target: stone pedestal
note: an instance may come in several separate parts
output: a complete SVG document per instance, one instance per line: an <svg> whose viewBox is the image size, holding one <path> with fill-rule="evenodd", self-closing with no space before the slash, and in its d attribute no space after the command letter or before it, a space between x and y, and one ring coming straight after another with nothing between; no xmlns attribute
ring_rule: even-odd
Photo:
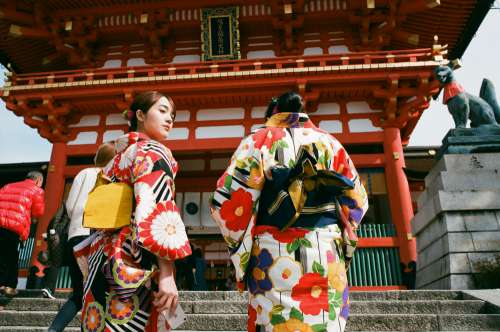
<svg viewBox="0 0 500 332"><path fill-rule="evenodd" d="M456 128L449 131L442 141L444 143L438 152L437 159L439 159L446 154L459 154L482 153L493 153L500 152L500 126L494 125L485 125L475 128Z"/></svg>
<svg viewBox="0 0 500 332"><path fill-rule="evenodd" d="M416 289L475 289L473 275L476 271L475 264L479 261L491 258L500 253L500 153L472 153L470 154L444 154L425 179L426 189L418 201L418 211L413 220L413 232L417 239L417 270Z"/></svg>

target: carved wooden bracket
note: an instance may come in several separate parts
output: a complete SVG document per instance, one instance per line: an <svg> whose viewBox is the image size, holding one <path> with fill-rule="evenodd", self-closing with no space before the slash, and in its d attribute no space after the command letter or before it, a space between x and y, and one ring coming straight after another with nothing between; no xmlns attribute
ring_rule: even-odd
<svg viewBox="0 0 500 332"><path fill-rule="evenodd" d="M67 120L71 118L70 113L70 109L68 105L57 104L50 98L43 99L42 101L30 101L22 99L18 100L10 97L7 102L7 107L15 112L16 115L24 116L24 122L29 126L37 130L41 136L53 142L66 142L72 139L71 132L68 125L72 122L75 122L76 119Z"/></svg>
<svg viewBox="0 0 500 332"><path fill-rule="evenodd" d="M168 13L166 9L161 11L156 11L149 13L143 13L140 17L140 22L141 26L139 32L144 40L145 47L149 48L150 57L153 62L161 62L170 61L172 56L173 52L168 52L169 50L174 51L167 44L167 38L170 32L170 25L168 21ZM173 43L171 43L173 47Z"/></svg>
<svg viewBox="0 0 500 332"><path fill-rule="evenodd" d="M422 112L429 107L431 96L439 91L439 83L433 77L431 72L418 74L417 83L417 87L408 87L402 83L400 78L396 75L390 75L385 88L373 90L373 97L383 101L384 108L384 112L382 116L378 115L374 115L371 119L374 125L380 127L395 127L402 128L406 127L407 123L413 119L418 119Z"/></svg>
<svg viewBox="0 0 500 332"><path fill-rule="evenodd" d="M273 17L272 23L275 31L276 48L275 50L276 54L280 55L285 54L290 55L299 53L299 45L301 42L298 32L303 26L304 22L303 12L304 14L304 0L275 0L270 4Z"/></svg>
<svg viewBox="0 0 500 332"><path fill-rule="evenodd" d="M319 91L315 90L312 89L308 84L306 80L298 80L297 83L297 88L298 92L303 98L304 104L304 108L308 113L315 112L317 109L320 95Z"/></svg>

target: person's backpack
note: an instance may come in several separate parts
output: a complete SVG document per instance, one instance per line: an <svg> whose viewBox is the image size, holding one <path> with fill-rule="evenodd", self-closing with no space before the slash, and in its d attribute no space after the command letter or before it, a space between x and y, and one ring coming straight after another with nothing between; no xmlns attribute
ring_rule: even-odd
<svg viewBox="0 0 500 332"><path fill-rule="evenodd" d="M68 236L70 221L66 208L65 203L63 202L49 224L47 230L47 242L48 246L49 262L51 266L56 267L65 266L69 262L70 254L69 250L67 250Z"/></svg>

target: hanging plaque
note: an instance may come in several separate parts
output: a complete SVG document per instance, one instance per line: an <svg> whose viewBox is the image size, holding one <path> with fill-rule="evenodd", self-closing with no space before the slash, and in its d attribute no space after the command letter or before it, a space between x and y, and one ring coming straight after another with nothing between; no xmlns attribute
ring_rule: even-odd
<svg viewBox="0 0 500 332"><path fill-rule="evenodd" d="M207 8L201 9L201 26L202 48L202 57L203 61L216 60L240 59L239 38L239 29L238 25L239 7L222 7L220 8Z"/></svg>

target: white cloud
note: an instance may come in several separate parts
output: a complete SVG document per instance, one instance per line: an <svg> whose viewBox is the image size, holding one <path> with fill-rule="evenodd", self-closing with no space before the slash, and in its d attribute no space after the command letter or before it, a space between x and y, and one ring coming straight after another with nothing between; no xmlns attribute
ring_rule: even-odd
<svg viewBox="0 0 500 332"><path fill-rule="evenodd" d="M47 161L50 159L52 144L39 136L38 132L25 124L22 117L18 117L12 112L6 109L4 101L0 99L0 164L28 162ZM3 66L0 70L0 77L3 77L4 69Z"/></svg>

